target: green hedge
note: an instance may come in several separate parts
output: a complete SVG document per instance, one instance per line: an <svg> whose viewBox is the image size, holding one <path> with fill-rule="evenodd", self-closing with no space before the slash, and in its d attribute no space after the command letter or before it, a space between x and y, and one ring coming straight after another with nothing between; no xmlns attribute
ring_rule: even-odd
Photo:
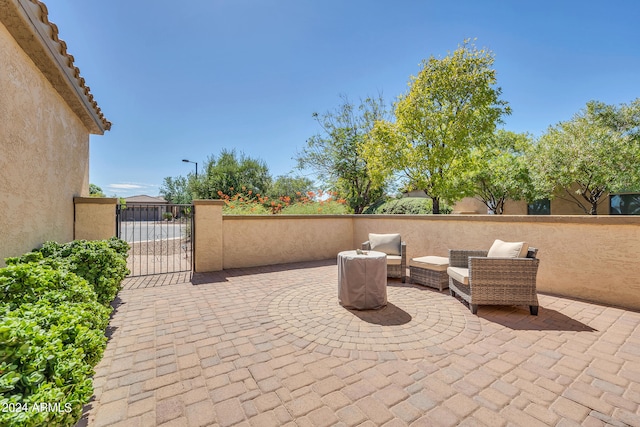
<svg viewBox="0 0 640 427"><path fill-rule="evenodd" d="M78 240L63 244L52 242L46 242L41 249L26 254L21 257L6 259L7 264L35 263L50 266L55 269L73 273L85 279L93 286L99 302L105 305L109 305L119 290L120 283L129 273L126 264L126 259L128 255L129 246L127 242L116 238L96 241Z"/></svg>
<svg viewBox="0 0 640 427"><path fill-rule="evenodd" d="M111 310L110 304L120 287L120 283L127 273L126 264L127 243L114 239L107 241L79 241L61 245L49 241L41 249L17 258L7 259L8 267L0 269L0 363L0 426L72 426L81 418L83 405L88 402L93 393L92 382L93 368L100 360L106 345L105 331Z"/></svg>
<svg viewBox="0 0 640 427"><path fill-rule="evenodd" d="M433 214L431 198L409 197L405 198L393 199L380 203L375 204L370 206L365 210L364 214ZM440 211L443 214L451 213L452 209L441 202Z"/></svg>

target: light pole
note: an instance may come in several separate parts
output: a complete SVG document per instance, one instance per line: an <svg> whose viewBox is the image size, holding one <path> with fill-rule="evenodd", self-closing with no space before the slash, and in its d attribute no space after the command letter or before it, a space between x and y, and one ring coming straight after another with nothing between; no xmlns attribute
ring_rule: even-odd
<svg viewBox="0 0 640 427"><path fill-rule="evenodd" d="M195 165L195 176L197 180L198 174L198 163L196 162L191 161L187 159L184 159L181 161L189 163L194 163Z"/></svg>

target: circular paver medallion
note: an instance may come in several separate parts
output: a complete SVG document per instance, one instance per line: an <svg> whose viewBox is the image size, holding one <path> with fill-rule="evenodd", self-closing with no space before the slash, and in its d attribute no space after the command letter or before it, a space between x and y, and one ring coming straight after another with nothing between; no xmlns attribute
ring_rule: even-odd
<svg viewBox="0 0 640 427"><path fill-rule="evenodd" d="M470 314L467 307L459 301L446 294L416 285L393 283L387 287L388 306L379 310L366 310L362 311L345 309L338 303L337 286L315 283L311 285L298 285L283 289L271 295L261 302L257 314L266 321L275 323L279 329L296 338L301 345L313 343L320 348L382 352L401 352L426 349L436 353L450 351L471 341L480 332L480 322Z"/></svg>

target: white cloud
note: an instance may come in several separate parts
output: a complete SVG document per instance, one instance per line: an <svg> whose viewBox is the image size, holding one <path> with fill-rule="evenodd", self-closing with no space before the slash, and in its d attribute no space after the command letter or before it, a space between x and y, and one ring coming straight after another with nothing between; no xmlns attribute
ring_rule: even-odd
<svg viewBox="0 0 640 427"><path fill-rule="evenodd" d="M155 184L140 183L130 182L126 182L122 183L118 183L108 184L106 187L110 189L119 190L128 190L145 189L149 189L158 188L159 186Z"/></svg>
<svg viewBox="0 0 640 427"><path fill-rule="evenodd" d="M127 182L121 182L119 183L113 183L105 186L105 192L111 195L110 197L127 197L144 194L154 196L158 193L158 185L154 184Z"/></svg>
<svg viewBox="0 0 640 427"><path fill-rule="evenodd" d="M114 189L136 189L145 188L145 186L134 184L123 183L121 184L111 184L107 185L107 188Z"/></svg>

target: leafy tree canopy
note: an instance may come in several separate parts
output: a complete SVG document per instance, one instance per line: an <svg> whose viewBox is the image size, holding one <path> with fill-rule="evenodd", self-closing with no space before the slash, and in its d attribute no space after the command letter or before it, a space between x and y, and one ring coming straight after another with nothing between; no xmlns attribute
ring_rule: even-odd
<svg viewBox="0 0 640 427"><path fill-rule="evenodd" d="M598 206L609 192L627 191L640 189L640 98L627 105L614 106L595 101L588 102L586 107L569 120L550 127L540 139L531 156L533 182L537 190L550 198L557 197L571 201L580 207L585 213L595 215Z"/></svg>
<svg viewBox="0 0 640 427"><path fill-rule="evenodd" d="M408 92L400 96L395 105L395 122L377 121L365 145L364 156L369 164L372 175L378 182L387 179L396 172L400 172L406 177L408 189L421 189L433 200L433 212L438 213L441 198L454 203L472 190L461 186L461 181L455 178L469 166L472 148L486 144L503 115L511 113L507 103L500 99L501 89L496 86L496 73L493 68L494 58L492 53L484 49L478 49L467 39L457 50L442 59L430 58L422 62L422 68L418 75L411 77Z"/></svg>
<svg viewBox="0 0 640 427"><path fill-rule="evenodd" d="M89 193L91 197L106 197L101 188L97 185L90 183L89 186Z"/></svg>
<svg viewBox="0 0 640 427"><path fill-rule="evenodd" d="M188 183L188 179L182 176L179 176L174 178L170 177L164 178L164 181L160 188L160 195L164 197L168 202L176 204L190 204L192 201L192 197Z"/></svg>
<svg viewBox="0 0 640 427"><path fill-rule="evenodd" d="M233 194L244 191L250 191L255 194L264 194L268 189L271 183L271 178L267 165L263 160L247 156L243 153L237 155L235 150L229 150L223 149L218 157L211 156L205 163L204 172L198 179L190 182L191 189L196 197L204 199L216 199L220 198L219 192L226 194Z"/></svg>
<svg viewBox="0 0 640 427"><path fill-rule="evenodd" d="M278 176L271 185L267 193L270 198L288 197L292 200L294 200L300 195L304 195L313 190L313 182L311 179L304 177L293 177L286 175L282 176Z"/></svg>
<svg viewBox="0 0 640 427"><path fill-rule="evenodd" d="M383 194L384 182L380 181L375 182L371 179L367 162L362 155L362 144L366 136L372 129L376 121L384 119L388 114L382 97L374 98L367 98L356 105L348 100L346 96L341 96L342 102L335 110L322 114L314 113L313 116L322 129L322 133L312 136L307 142L307 146L296 158L299 169L312 169L325 186L338 193L340 197L345 199L349 207L357 214L361 213L367 205L373 202Z"/></svg>
<svg viewBox="0 0 640 427"><path fill-rule="evenodd" d="M493 214L503 214L504 204L507 199L518 200L524 199L531 200L537 198L532 190L529 177L529 170L525 154L529 149L532 143L532 138L526 134L520 134L504 130L498 130L490 140L488 144L477 148L472 151L472 165L469 169L465 179L469 180L469 184L474 190L475 197L483 202Z"/></svg>

